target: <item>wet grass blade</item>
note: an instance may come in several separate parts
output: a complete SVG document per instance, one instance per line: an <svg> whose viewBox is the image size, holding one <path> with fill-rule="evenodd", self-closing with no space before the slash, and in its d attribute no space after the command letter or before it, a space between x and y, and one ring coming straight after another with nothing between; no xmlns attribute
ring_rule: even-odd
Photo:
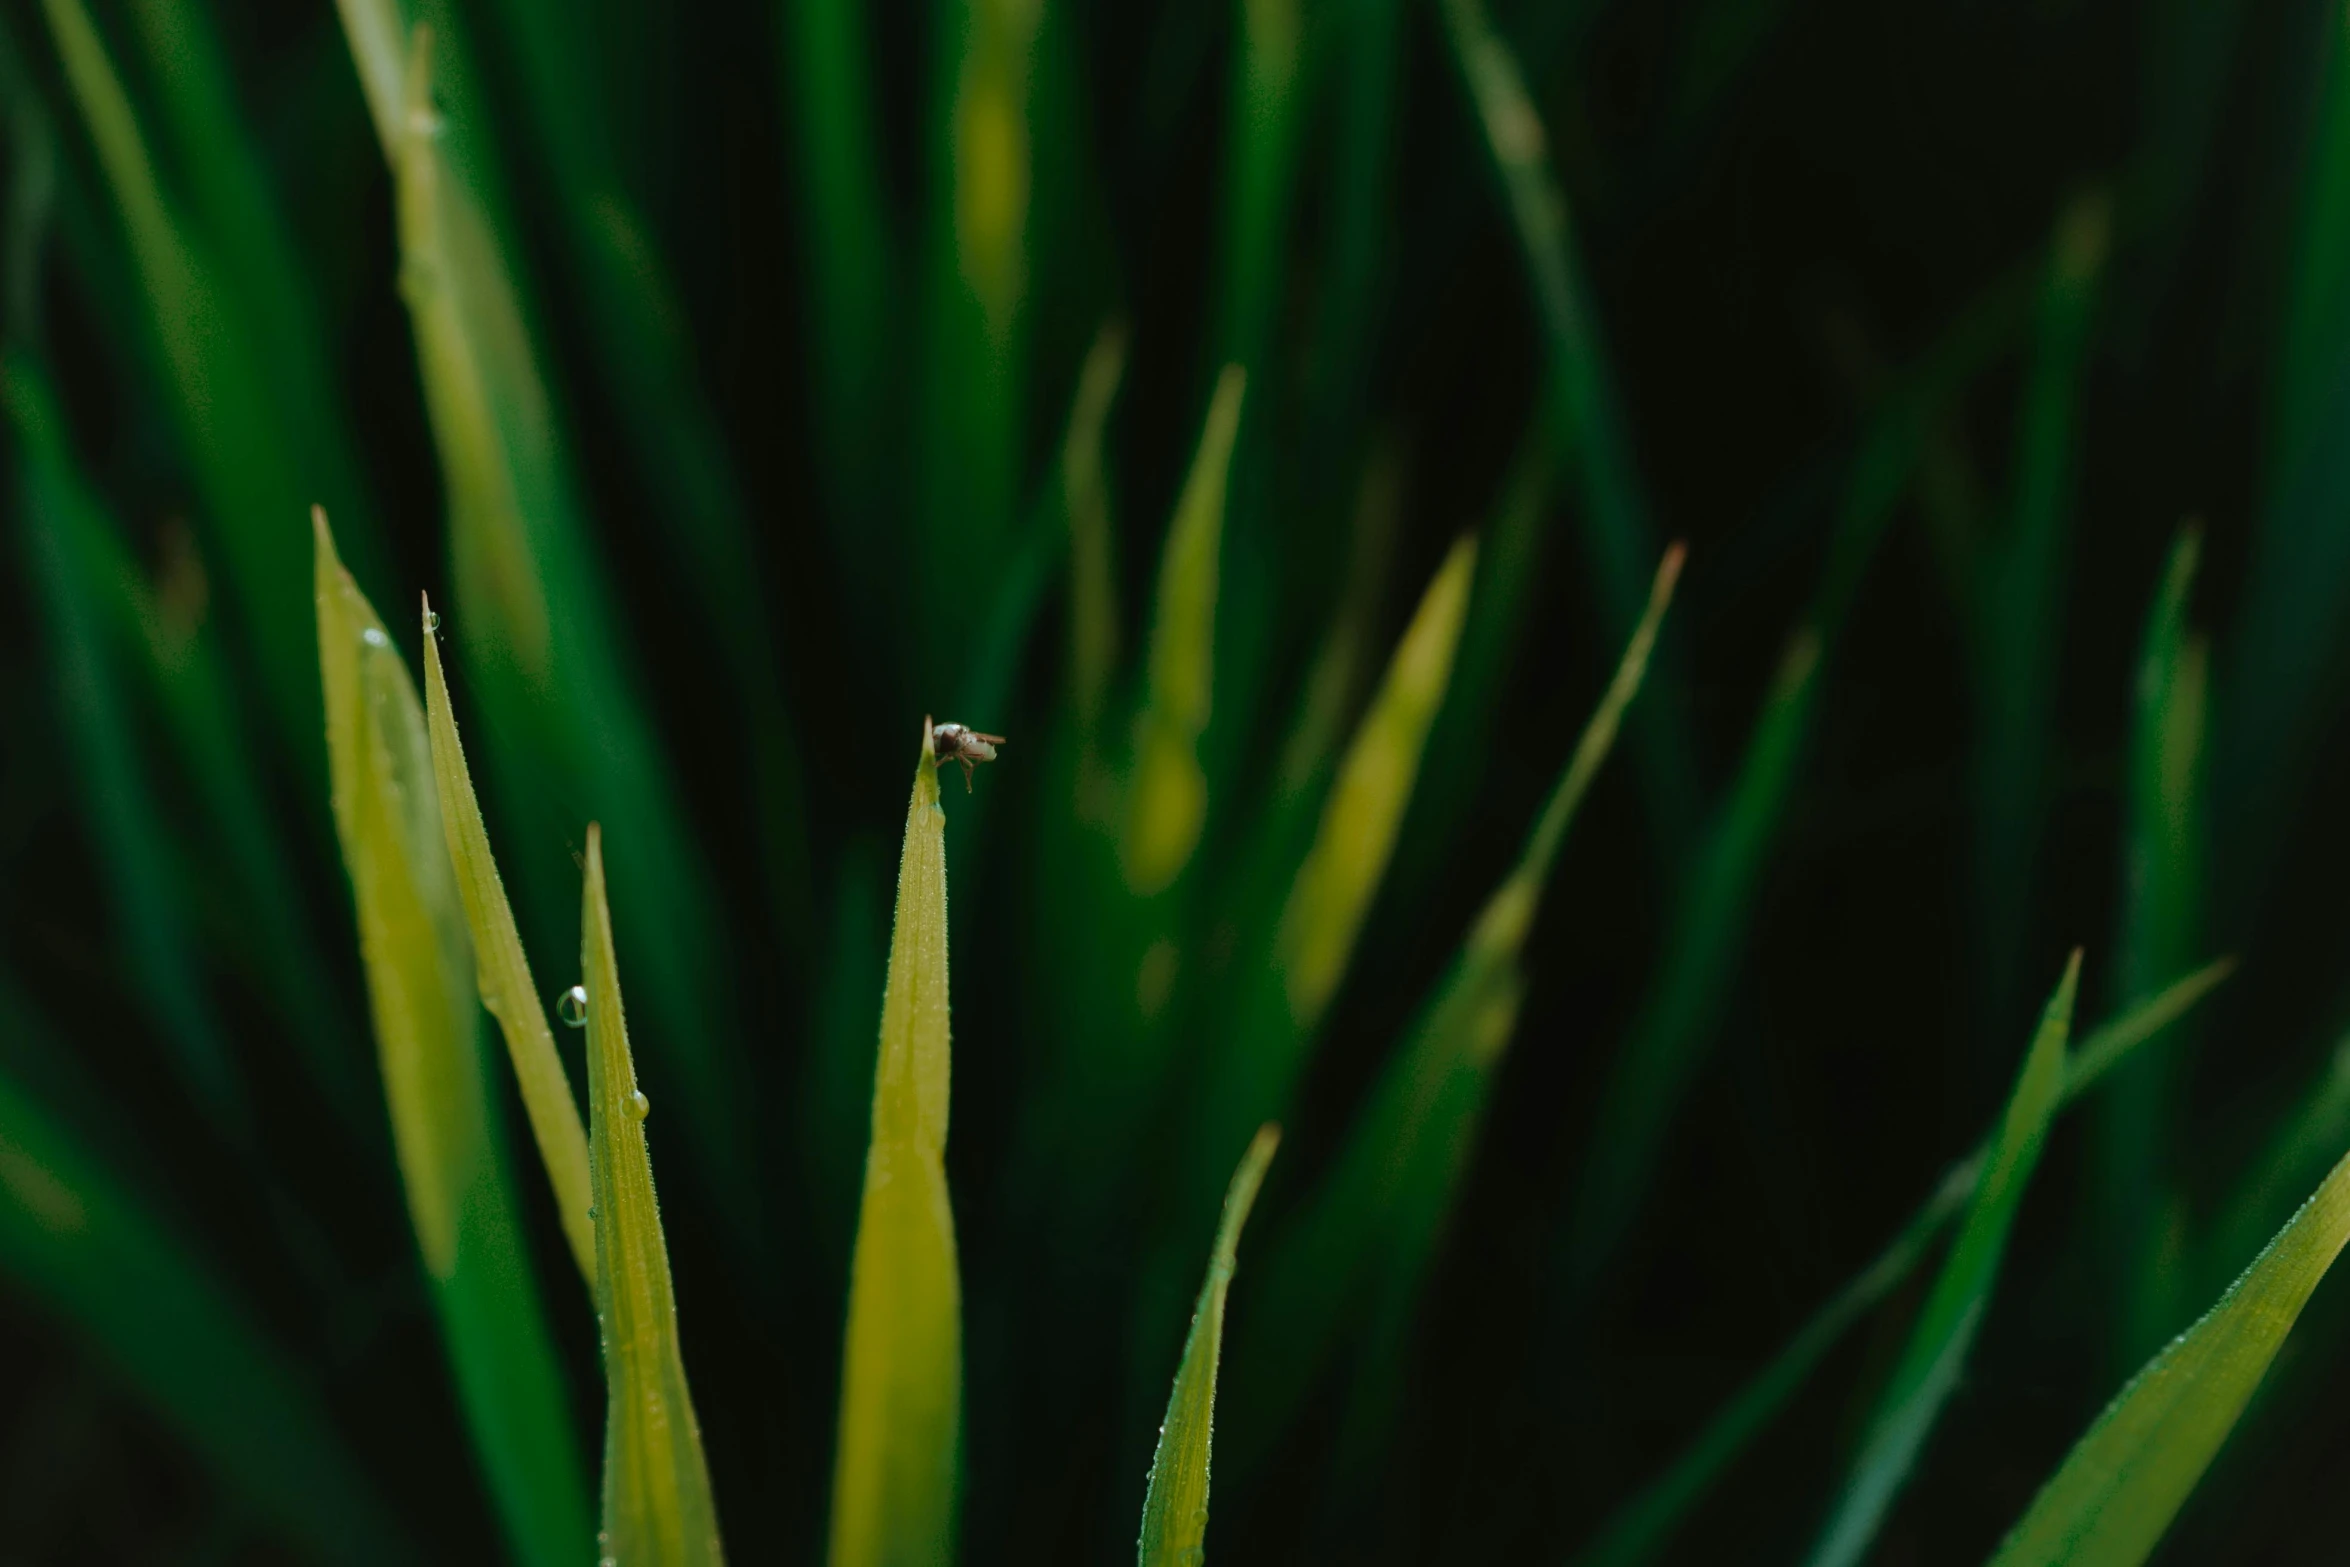
<svg viewBox="0 0 2350 1567"><path fill-rule="evenodd" d="M2350 1237L2350 1156L2346 1156L2202 1321L2162 1351L2129 1383L2077 1444L1991 1560L1991 1567L2133 1567L2148 1557L2234 1427L2310 1296Z"/></svg>
<svg viewBox="0 0 2350 1567"><path fill-rule="evenodd" d="M593 1551L591 1515L560 1373L519 1225L478 1034L471 954L442 826L422 704L385 628L340 565L322 512L315 517L318 625L334 815L349 871L394 1147L414 1229L480 1463L513 1555L529 1567L573 1567Z"/></svg>
<svg viewBox="0 0 2350 1567"><path fill-rule="evenodd" d="M2081 958L2076 950L2046 1007L1962 1222L1961 1229L1876 1408L1844 1490L1808 1560L1812 1567L1850 1567L1864 1556L1961 1375L1999 1272L2010 1230L2065 1092L2067 1044Z"/></svg>
<svg viewBox="0 0 2350 1567"><path fill-rule="evenodd" d="M636 1085L606 894L600 828L588 828L583 906L582 970L587 991L590 1123L593 1131L597 1310L602 1333L608 1390L600 1546L605 1560L673 1567L717 1567L724 1559L702 1442L684 1367L667 1251L651 1171L646 1129L651 1103Z"/></svg>
<svg viewBox="0 0 2350 1567"><path fill-rule="evenodd" d="M1475 1142L1494 1075L1510 1040L1525 983L1520 957L1564 838L1638 690L1684 558L1676 547L1658 568L1647 610L1511 871L1489 899L1416 1023L1376 1081L1329 1174L1267 1266L1256 1324L1244 1342L1262 1349L1245 1362L1243 1463L1283 1434L1352 1319L1374 1298L1415 1298Z"/></svg>
<svg viewBox="0 0 2350 1567"><path fill-rule="evenodd" d="M14 1285L60 1317L159 1419L201 1456L224 1490L240 1498L271 1533L312 1561L358 1564L407 1563L419 1559L329 1421L314 1391L300 1379L239 1303L16 1083L0 1077L0 1268Z"/></svg>
<svg viewBox="0 0 2350 1567"><path fill-rule="evenodd" d="M0 400L17 439L23 512L18 524L27 576L36 593L58 686L59 712L83 787L82 795L117 931L151 1021L166 1042L192 1101L235 1140L249 1133L247 1096L206 990L194 936L181 917L182 898L170 875L175 855L137 744L134 714L106 635L100 585L90 580L84 538L105 528L69 459L57 406L44 375L21 353L0 360Z"/></svg>
<svg viewBox="0 0 2350 1567"><path fill-rule="evenodd" d="M445 482L456 593L453 627L483 705L482 733L496 752L488 775L517 821L543 821L549 799L579 799L614 831L613 872L630 893L622 921L634 953L641 1012L654 1018L668 1050L647 1061L647 1075L670 1090L738 1247L756 1253L758 1183L750 1178L749 1136L724 969L725 941L705 863L686 826L654 732L633 685L604 586L516 280L505 264L474 89L463 53L421 27L410 35L393 0L338 0L344 26L393 173L403 296L413 328L426 403ZM568 925L573 897L568 859L540 852L509 859L527 927L549 934Z"/></svg>
<svg viewBox="0 0 2350 1567"><path fill-rule="evenodd" d="M949 1108L950 1047L944 818L928 721L907 815L873 1089L871 1135L850 1284L828 1558L831 1567L927 1567L953 1559L960 1462L962 1358L961 1302L953 1215L943 1164Z"/></svg>
<svg viewBox="0 0 2350 1567"><path fill-rule="evenodd" d="M2199 811L2209 650L2188 628L2188 603L2199 553L2199 534L2190 526L2178 537L2148 616L2139 656L2125 813L2126 876L2117 961L2117 985L2125 998L2149 994L2164 974L2174 972L2199 946L2203 844ZM2177 1273L2163 1263L2158 1204L2176 1107L2175 1047L2165 1044L2142 1053L2102 1100L2098 1119L2095 1230L2106 1239L2107 1263L2115 1300L2114 1341L2118 1375L2141 1363L2173 1331Z"/></svg>
<svg viewBox="0 0 2350 1567"><path fill-rule="evenodd" d="M1144 897L1166 890L1188 863L1204 826L1208 803L1206 777L1199 758L1199 741L1209 722L1215 673L1216 610L1228 471L1247 379L1240 367L1227 365L1218 383L1196 454L1171 522L1159 568L1142 703L1138 716L1120 856L1128 888Z"/></svg>
<svg viewBox="0 0 2350 1567"><path fill-rule="evenodd" d="M1617 1510L1575 1560L1579 1567L1636 1567L1653 1560L1723 1472L1808 1381L1811 1373L1849 1326L1906 1282L1946 1223L1968 1206L1980 1181L1988 1154L1988 1143L1954 1163L1885 1249L1823 1305L1767 1364L1732 1397L1662 1474ZM2093 1031L2070 1053L2063 1093L2065 1106L2077 1100L2131 1053L2176 1023L2233 971L2233 960L2221 959L2181 977L2154 996Z"/></svg>
<svg viewBox="0 0 2350 1567"><path fill-rule="evenodd" d="M590 1288L598 1278L587 1139L492 851L452 712L438 644L438 617L426 602L423 612L427 721L431 758L445 836L469 930L481 1003L498 1020L525 1109L567 1240Z"/></svg>
<svg viewBox="0 0 2350 1567"><path fill-rule="evenodd" d="M1214 1413L1228 1291L1235 1271L1238 1240L1279 1140L1279 1129L1269 1123L1257 1132L1231 1179L1211 1256L1173 1385L1149 1475L1138 1547L1138 1567L1195 1567L1203 1561L1208 1514Z"/></svg>

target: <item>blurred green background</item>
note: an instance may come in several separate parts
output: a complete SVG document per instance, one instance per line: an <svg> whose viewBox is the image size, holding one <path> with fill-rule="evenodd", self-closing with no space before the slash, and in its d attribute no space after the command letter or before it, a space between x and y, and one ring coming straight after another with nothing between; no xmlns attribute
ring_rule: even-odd
<svg viewBox="0 0 2350 1567"><path fill-rule="evenodd" d="M1979 1561L2124 1376L2200 1313L2350 1141L2342 788L2350 782L2350 66L2340 5L1854 0L1264 0L1195 4L302 0L0 0L0 517L0 1338L0 1561L212 1562L308 1559L238 1471L257 1364L308 1400L423 1560L501 1560L395 1183L320 741L307 508L324 503L357 579L396 629L430 590L489 817L542 985L570 984L584 824L603 821L686 1343L730 1552L737 1561L813 1561L823 1542L840 1334L907 761L925 712L1010 736L1002 759L947 800L955 973L954 1186L967 1336L963 1559L1047 1563L1121 1558L1220 1188L1261 1113L1287 1128L1234 1283L1213 1541L1219 1561L1567 1561L1870 1256L1998 1111L2043 998L2080 944L2085 1025L2224 952L2239 972L2058 1126L1967 1373L1872 1559ZM1332 1170L1380 1071L1516 855L1674 539L1691 555L1649 682L1563 851L1523 958L1528 985L1441 1229L1391 1288L1250 1340L1250 1294ZM2166 1549L2170 1560L2330 1560L2350 1516L2345 1299L2329 1284ZM1283 917L1341 758L1424 589L1466 533L1479 547L1458 647L1393 846L1320 833L1376 890L1309 1005ZM1926 1284L1920 1276L1842 1339L1764 1438L1682 1520L1666 1560L1793 1560L1811 1536ZM592 1452L597 1353L510 1088L502 1089L538 1275ZM1230 446L1206 609L1186 618L1159 567L1203 433ZM119 1224L104 1268L55 1238Z"/></svg>

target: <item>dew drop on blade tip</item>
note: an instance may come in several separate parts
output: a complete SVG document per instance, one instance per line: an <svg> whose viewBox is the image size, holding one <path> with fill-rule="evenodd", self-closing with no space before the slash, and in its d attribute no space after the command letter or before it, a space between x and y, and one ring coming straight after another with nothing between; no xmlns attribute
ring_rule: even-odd
<svg viewBox="0 0 2350 1567"><path fill-rule="evenodd" d="M428 634L437 633L441 623L441 617L438 611L426 610L423 619L424 629Z"/></svg>
<svg viewBox="0 0 2350 1567"><path fill-rule="evenodd" d="M560 1019L566 1026L577 1029L587 1025L588 997L585 986L576 984L562 993L557 1002L557 1012Z"/></svg>
<svg viewBox="0 0 2350 1567"><path fill-rule="evenodd" d="M650 1114L650 1105L648 1097L640 1090L632 1090L621 1103L626 1117L633 1122L643 1122Z"/></svg>

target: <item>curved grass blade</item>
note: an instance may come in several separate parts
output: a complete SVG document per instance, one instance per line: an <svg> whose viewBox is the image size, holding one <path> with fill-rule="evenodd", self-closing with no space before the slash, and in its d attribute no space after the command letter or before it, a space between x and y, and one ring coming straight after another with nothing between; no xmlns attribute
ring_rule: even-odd
<svg viewBox="0 0 2350 1567"><path fill-rule="evenodd" d="M1208 1268L1173 1385L1148 1480L1138 1547L1138 1567L1195 1567L1204 1560L1215 1400L1228 1290L1235 1270L1238 1240L1279 1140L1279 1128L1269 1123L1256 1133L1231 1179Z"/></svg>
<svg viewBox="0 0 2350 1567"><path fill-rule="evenodd" d="M1510 1040L1525 983L1520 957L1567 830L1606 758L1641 682L1684 558L1677 545L1659 565L1643 617L1508 876L1491 896L1409 1034L1379 1076L1326 1180L1268 1263L1256 1325L1245 1342L1263 1351L1245 1362L1240 1435L1251 1457L1284 1432L1349 1324L1374 1298L1396 1302L1388 1316L1405 1316L1428 1266L1476 1140L1493 1077Z"/></svg>
<svg viewBox="0 0 2350 1567"><path fill-rule="evenodd" d="M2304 1191L2350 1141L2350 1037L2344 1037L2331 1051L2323 1077L2312 1087L2300 1091L2280 1126L2267 1138L2254 1162L2239 1178L2197 1249L2206 1263L2199 1276L2212 1282L2235 1277L2289 1211L2294 1194Z"/></svg>
<svg viewBox="0 0 2350 1567"><path fill-rule="evenodd" d="M871 1138L851 1274L828 1558L831 1567L930 1567L953 1559L960 1457L962 1359L959 1282L953 1214L943 1164L949 1110L950 1045L944 825L930 725L927 721L907 815L874 1081Z"/></svg>
<svg viewBox="0 0 2350 1567"><path fill-rule="evenodd" d="M635 1084L606 893L600 827L588 828L583 906L582 970L588 995L589 1102L594 1141L596 1291L608 1386L601 1545L604 1559L642 1567L717 1567L724 1559L706 1463L682 1357L669 1263L653 1184L645 1126L650 1103Z"/></svg>
<svg viewBox="0 0 2350 1567"><path fill-rule="evenodd" d="M521 1233L478 1036L469 944L441 823L422 705L384 627L337 560L323 512L314 515L319 639L334 814L350 876L382 1075L403 1188L478 1456L514 1557L531 1567L575 1567L593 1552L591 1516L559 1369Z"/></svg>
<svg viewBox="0 0 2350 1567"><path fill-rule="evenodd" d="M2133 1567L2148 1557L2232 1430L2306 1302L2350 1237L2350 1156L2345 1156L2243 1275L2199 1322L2155 1357L2125 1388L2079 1441L1992 1559L1992 1567Z"/></svg>
<svg viewBox="0 0 2350 1567"><path fill-rule="evenodd" d="M1658 1479L1617 1510L1575 1560L1579 1567L1637 1567L1654 1559L1675 1530L1764 1426L1781 1411L1848 1327L1904 1283L1926 1255L1944 1225L1968 1205L1980 1181L1988 1154L1987 1143L1954 1163L1885 1249L1823 1305L1772 1359L1731 1398ZM2229 975L2234 961L2223 958L2180 978L2154 996L2093 1031L2068 1058L2062 1104L2070 1105L2134 1050L2165 1031Z"/></svg>
<svg viewBox="0 0 2350 1567"><path fill-rule="evenodd" d="M360 1471L312 1390L297 1377L240 1304L18 1085L0 1077L0 1271L66 1322L277 1536L313 1560L355 1564L413 1563L417 1555Z"/></svg>
<svg viewBox="0 0 2350 1567"><path fill-rule="evenodd" d="M567 1241L591 1290L598 1276L587 1139L494 858L451 708L437 637L438 618L426 600L422 612L426 676L426 712L431 758L445 837L472 942L478 990L483 1006L497 1019Z"/></svg>
<svg viewBox="0 0 2350 1567"><path fill-rule="evenodd" d="M1877 1406L1841 1497L1808 1560L1812 1567L1849 1567L1863 1556L1956 1385L1996 1280L2010 1229L2043 1147L2048 1127L2062 1101L2067 1075L2066 1045L2081 964L2077 949L2043 1014L1953 1246Z"/></svg>
<svg viewBox="0 0 2350 1567"><path fill-rule="evenodd" d="M1161 559L1143 699L1136 723L1133 760L1120 858L1129 890L1143 897L1165 890L1183 870L1199 840L1207 810L1207 781L1199 757L1199 741L1209 722L1214 681L1217 590L1228 472L1247 379L1241 367L1228 364L1220 376L1198 448L1172 519Z"/></svg>

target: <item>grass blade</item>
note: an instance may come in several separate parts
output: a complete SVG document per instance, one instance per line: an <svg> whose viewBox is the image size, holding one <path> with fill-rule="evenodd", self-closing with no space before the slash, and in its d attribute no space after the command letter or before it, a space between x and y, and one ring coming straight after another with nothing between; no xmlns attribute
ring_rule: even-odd
<svg viewBox="0 0 2350 1567"><path fill-rule="evenodd" d="M1240 367L1228 364L1219 379L1195 457L1177 505L1162 554L1142 705L1137 718L1121 862L1129 890L1146 898L1166 889L1183 870L1198 842L1207 811L1207 782L1199 757L1199 740L1209 722L1215 670L1216 607L1227 478L1247 377Z"/></svg>
<svg viewBox="0 0 2350 1567"><path fill-rule="evenodd" d="M598 1277L587 1139L492 851L450 705L437 637L438 617L426 602L423 609L427 727L443 829L471 939L481 1003L498 1021L567 1240L591 1289Z"/></svg>
<svg viewBox="0 0 2350 1567"><path fill-rule="evenodd" d="M1080 373L1056 476L1068 529L1071 682L1078 721L1090 737L1102 711L1118 660L1119 614L1115 546L1105 454L1108 417L1124 373L1127 334L1114 322L1097 333Z"/></svg>
<svg viewBox="0 0 2350 1567"><path fill-rule="evenodd" d="M1263 1349L1248 1361L1240 1435L1250 1456L1283 1434L1345 1328L1370 1297L1416 1296L1475 1141L1491 1083L1510 1039L1524 987L1521 954L1568 827L1605 759L1639 686L1684 558L1676 547L1659 566L1646 612L1511 871L1489 899L1414 1026L1375 1083L1329 1175L1268 1263L1255 1327L1246 1341Z"/></svg>
<svg viewBox="0 0 2350 1567"><path fill-rule="evenodd" d="M2125 998L2149 994L2162 975L2175 971L2199 946L2203 847L2200 814L2208 648L2188 627L2188 602L2199 554L2199 534L2191 526L2179 535L2148 616L2139 659L2125 815L2126 881L2117 959L2117 984ZM2103 1100L2098 1120L2095 1230L2104 1237L2117 1305L2113 1336L2121 1374L2141 1363L2173 1329L2177 1271L2163 1266L2158 1203L2176 1111L2176 1048L2166 1045L2142 1053Z"/></svg>
<svg viewBox="0 0 2350 1567"><path fill-rule="evenodd" d="M1718 1478L1802 1386L1845 1329L1907 1281L1945 1224L1970 1204L1981 1178L1989 1151L1987 1142L1955 1162L1886 1248L1814 1314L1773 1359L1731 1398L1663 1474L1618 1509L1575 1560L1582 1567L1637 1567L1653 1559ZM2087 1036L2069 1055L2061 1104L2070 1105L2132 1052L2170 1027L2233 972L2233 960L2221 959L2184 976Z"/></svg>
<svg viewBox="0 0 2350 1567"><path fill-rule="evenodd" d="M1596 311L1580 272L1568 206L1551 166L1544 127L1514 55L1479 0L1441 0L1445 33L1506 194L1544 334L1551 386L1544 399L1557 457L1580 481L1585 551L1593 572L1602 620L1611 640L1628 637L1642 612L1644 562L1653 556L1652 530L1615 396ZM1697 770L1685 712L1677 696L1667 691L1640 730L1647 794L1664 843L1677 850L1698 810Z"/></svg>
<svg viewBox="0 0 2350 1567"><path fill-rule="evenodd" d="M1268 350L1280 295L1290 206L1302 23L1299 0L1236 0L1237 45L1234 51L1230 135L1223 345L1226 362L1256 370Z"/></svg>
<svg viewBox="0 0 2350 1567"><path fill-rule="evenodd" d="M66 1322L270 1529L311 1560L357 1564L411 1563L417 1556L360 1471L314 1394L292 1371L238 1303L14 1082L0 1078L0 1271Z"/></svg>
<svg viewBox="0 0 2350 1567"><path fill-rule="evenodd" d="M930 727L927 719L905 829L872 1101L872 1130L851 1275L828 1559L832 1567L924 1567L953 1559L960 1457L962 1359L959 1282L953 1214L943 1164L949 1110L950 1048L944 819Z"/></svg>
<svg viewBox="0 0 2350 1567"><path fill-rule="evenodd" d="M249 1131L247 1096L203 985L201 965L168 875L174 858L152 788L139 758L132 711L107 648L97 586L87 578L88 554L76 544L103 526L92 514L96 504L70 466L58 410L44 375L20 353L0 362L0 399L17 437L23 488L21 530L28 578L36 590L57 679L60 714L83 784L88 819L118 931L141 995L195 1104L237 1138Z"/></svg>
<svg viewBox="0 0 2350 1567"><path fill-rule="evenodd" d="M2282 1124L2267 1138L2251 1166L2239 1177L2198 1250L2207 1265L2200 1276L2213 1281L2234 1278L2288 1212L2294 1194L2302 1192L2350 1140L2350 1038L2344 1038L2331 1051L2324 1074L2314 1086L2298 1093Z"/></svg>
<svg viewBox="0 0 2350 1567"><path fill-rule="evenodd" d="M1963 1224L1872 1418L1841 1498L1808 1560L1812 1567L1849 1567L1864 1555L1959 1378L1999 1271L2010 1229L2065 1091L2066 1049L2081 960L2077 950L2047 1005L1969 1204Z"/></svg>
<svg viewBox="0 0 2350 1567"><path fill-rule="evenodd" d="M2153 1359L2089 1428L1991 1560L1992 1567L2036 1567L2057 1562L2076 1567L2133 1567L2148 1557L2235 1425L2306 1302L2350 1237L2350 1156L2346 1156L2207 1315Z"/></svg>
<svg viewBox="0 0 2350 1567"><path fill-rule="evenodd" d="M480 1046L464 918L444 838L422 705L384 627L341 566L322 512L315 517L318 625L334 815L350 876L393 1140L413 1225L482 1467L514 1557L532 1567L574 1567L594 1550L591 1517L558 1366L521 1236Z"/></svg>
<svg viewBox="0 0 2350 1567"><path fill-rule="evenodd" d="M1138 1567L1195 1567L1204 1560L1216 1387L1224 1330L1226 1299L1235 1268L1238 1240L1279 1140L1279 1128L1268 1123L1257 1132L1231 1179L1213 1249L1174 1382L1149 1475L1138 1547Z"/></svg>
<svg viewBox="0 0 2350 1567"><path fill-rule="evenodd" d="M608 1382L601 1546L605 1560L673 1567L717 1567L724 1559L702 1443L682 1357L667 1251L653 1184L645 1126L650 1104L635 1082L605 886L600 827L588 828L583 909L582 970L588 995L589 1101L594 1140L596 1291Z"/></svg>

